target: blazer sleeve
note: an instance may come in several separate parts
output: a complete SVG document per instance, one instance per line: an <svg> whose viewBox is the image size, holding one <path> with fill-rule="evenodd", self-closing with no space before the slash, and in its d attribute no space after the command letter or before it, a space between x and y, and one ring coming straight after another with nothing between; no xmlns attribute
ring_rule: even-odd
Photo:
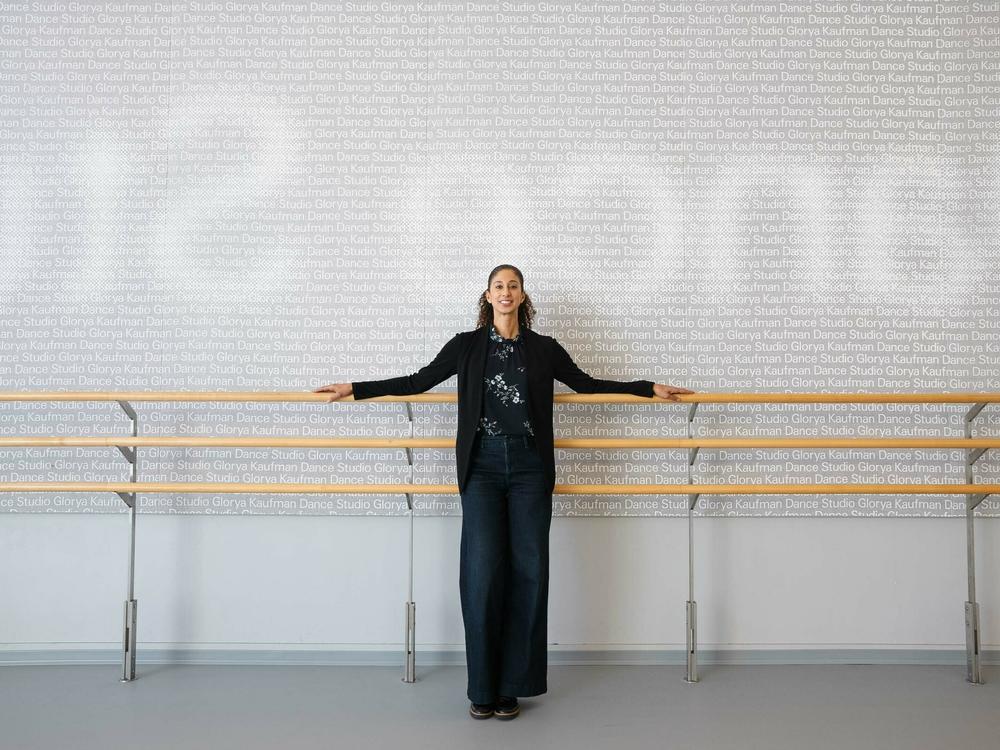
<svg viewBox="0 0 1000 750"><path fill-rule="evenodd" d="M460 334L456 334L442 348L433 361L416 372L409 375L379 380L352 382L353 398L359 400L386 395L411 395L421 393L444 381L456 373L460 342Z"/></svg>
<svg viewBox="0 0 1000 750"><path fill-rule="evenodd" d="M570 355L557 340L553 339L553 377L579 393L626 393L650 398L654 397L653 382L648 380L624 381L607 380L594 378L580 369L573 361Z"/></svg>

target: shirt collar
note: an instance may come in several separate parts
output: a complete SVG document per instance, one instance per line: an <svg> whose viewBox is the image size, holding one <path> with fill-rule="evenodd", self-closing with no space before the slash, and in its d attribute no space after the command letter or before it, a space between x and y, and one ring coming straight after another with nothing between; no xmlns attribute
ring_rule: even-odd
<svg viewBox="0 0 1000 750"><path fill-rule="evenodd" d="M517 343L522 340L521 331L519 330L518 334L512 339L504 339L495 328L495 327L491 322L490 327L489 337L493 342L502 343L508 342Z"/></svg>

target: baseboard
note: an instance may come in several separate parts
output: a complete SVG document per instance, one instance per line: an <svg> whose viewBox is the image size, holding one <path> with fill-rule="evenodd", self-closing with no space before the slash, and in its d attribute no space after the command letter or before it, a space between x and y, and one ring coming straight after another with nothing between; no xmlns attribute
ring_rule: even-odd
<svg viewBox="0 0 1000 750"><path fill-rule="evenodd" d="M143 648L140 644L136 653L137 664L162 664L256 666L375 666L404 668L405 658L402 648L395 650L204 649L198 648ZM922 665L964 665L966 661L965 649L707 649L698 651L697 660L700 665L881 665L899 664ZM685 665L686 653L683 649L645 650L616 649L596 650L548 649L549 666L570 665ZM116 649L22 648L0 646L0 666L84 665L121 664L121 651ZM415 650L416 665L429 666L465 666L465 650L429 648ZM982 665L1000 664L1000 649L981 652Z"/></svg>

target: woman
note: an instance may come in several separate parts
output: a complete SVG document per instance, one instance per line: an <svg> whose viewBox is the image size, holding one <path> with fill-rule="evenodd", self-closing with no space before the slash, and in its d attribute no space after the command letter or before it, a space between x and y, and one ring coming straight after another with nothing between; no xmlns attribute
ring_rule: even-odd
<svg viewBox="0 0 1000 750"><path fill-rule="evenodd" d="M331 401L353 394L355 400L385 395L420 394L457 373L458 426L456 440L456 466L463 513L459 583L466 641L470 714L475 718L515 718L519 713L517 698L546 693L548 568L548 542L555 477L552 416L554 378L583 393L628 393L677 401L676 395L694 391L643 380L624 382L595 379L580 370L556 339L532 331L533 305L523 288L523 274L513 265L500 265L490 272L486 291L480 296L477 329L454 335L431 363L411 375L381 380L333 384L315 390L332 394Z"/></svg>

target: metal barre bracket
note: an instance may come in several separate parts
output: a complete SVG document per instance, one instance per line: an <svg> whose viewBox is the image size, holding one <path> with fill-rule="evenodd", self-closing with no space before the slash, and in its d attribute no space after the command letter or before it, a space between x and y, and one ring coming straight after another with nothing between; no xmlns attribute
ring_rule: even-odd
<svg viewBox="0 0 1000 750"><path fill-rule="evenodd" d="M983 684L981 669L979 605L976 600L975 581L974 520L974 509L991 493L971 493L966 495L966 529L968 581L968 598L964 605L964 616L966 643L966 662L967 670L966 681L975 685ZM966 449L966 458L964 467L966 484L974 484L974 463L987 452L988 448ZM964 415L964 431L966 439L972 437L972 423L981 411L987 406L987 402L976 402Z"/></svg>
<svg viewBox="0 0 1000 750"><path fill-rule="evenodd" d="M412 683L416 682L415 671L415 604L413 597L413 493L405 493L409 518L409 565L408 599L405 604L405 631L404 635L405 653L404 675L401 680L405 683ZM405 450L409 468L409 482L413 485L413 457L411 448L407 446ZM410 438L414 437L413 415L410 402L406 401L405 406L410 429Z"/></svg>
<svg viewBox="0 0 1000 750"><path fill-rule="evenodd" d="M137 612L137 599L130 599L124 602L123 653L123 672L120 682L129 682L135 679L136 663L136 634Z"/></svg>
<svg viewBox="0 0 1000 750"><path fill-rule="evenodd" d="M137 500L137 492L116 492L129 509L130 527L127 584L127 595L124 605L122 668L121 682L129 682L135 680L136 666L136 647L137 601L134 595L135 539ZM131 482L137 482L138 447L116 446L131 466ZM119 400L117 402L131 420L133 437L138 436L138 415L127 401Z"/></svg>
<svg viewBox="0 0 1000 750"><path fill-rule="evenodd" d="M686 605L686 667L685 682L694 683L698 682L697 669L697 637L696 604L694 597L693 521L693 511L696 506L700 493L693 493L688 496L688 531L689 595ZM688 484L693 484L693 466L699 451L699 446L688 450ZM696 414L698 403L694 402L688 409L687 422L687 429L688 437L692 438L692 424Z"/></svg>

